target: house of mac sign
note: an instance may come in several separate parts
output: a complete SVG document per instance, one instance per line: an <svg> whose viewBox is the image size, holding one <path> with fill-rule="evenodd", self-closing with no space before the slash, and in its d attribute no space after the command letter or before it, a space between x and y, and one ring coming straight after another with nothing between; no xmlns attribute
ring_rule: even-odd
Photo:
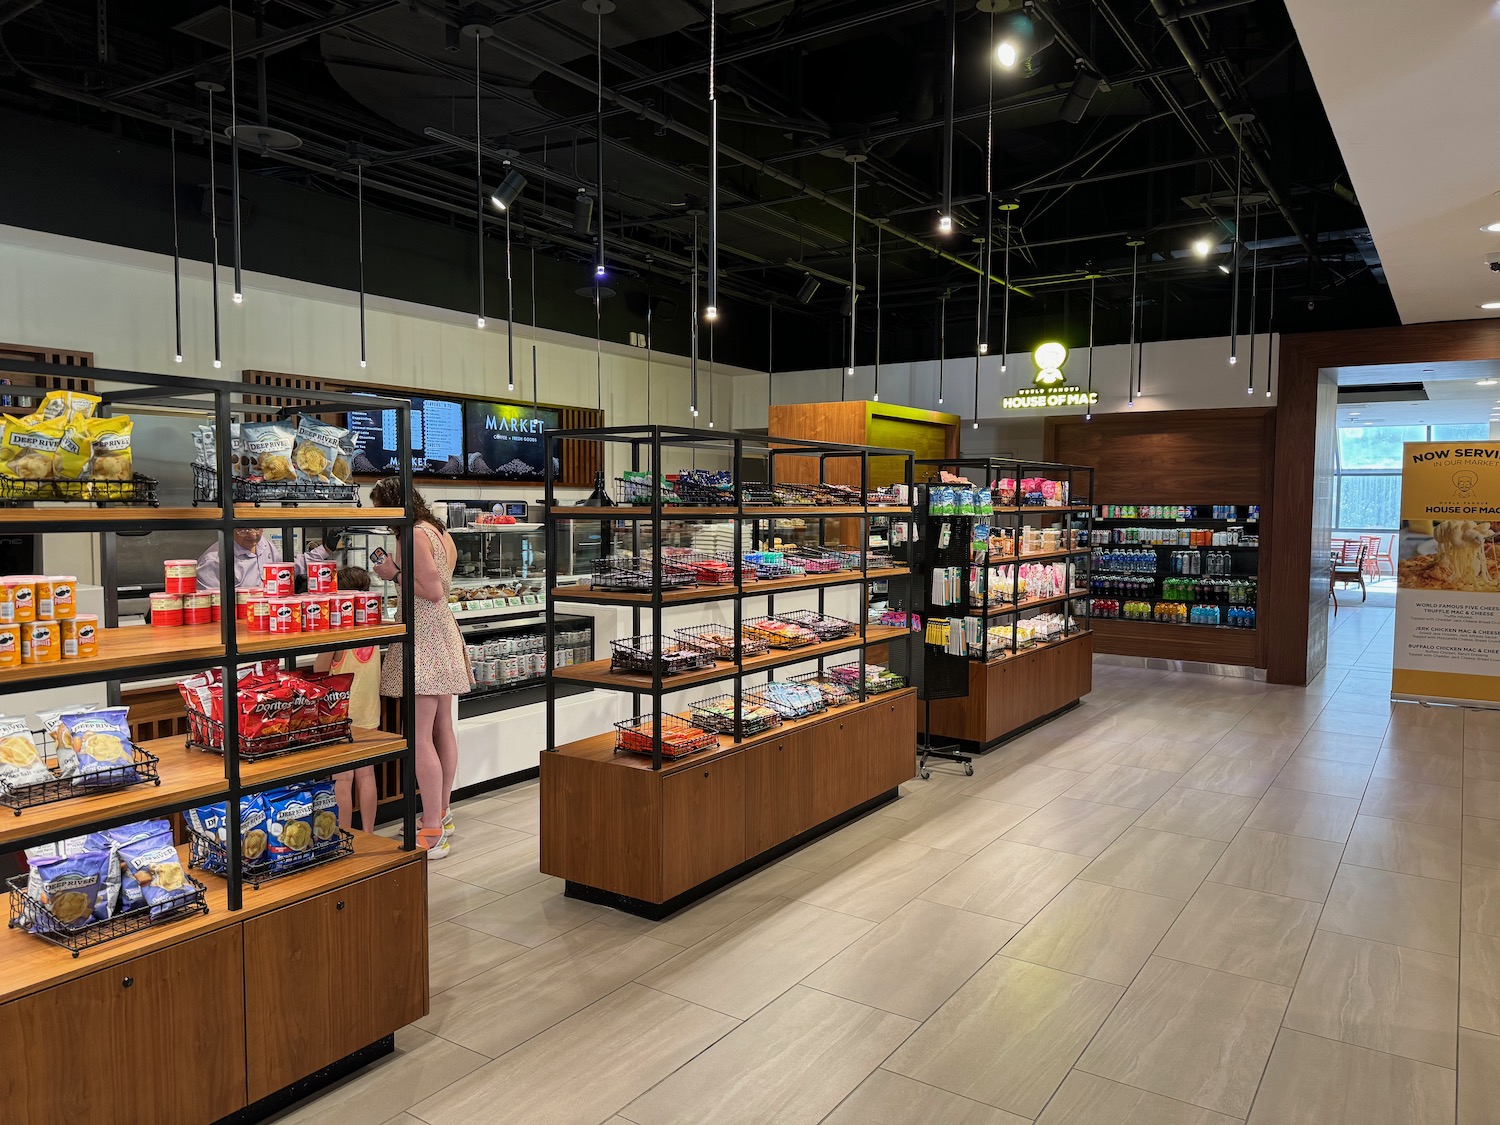
<svg viewBox="0 0 1500 1125"><path fill-rule="evenodd" d="M1001 404L1003 409L1029 409L1074 406L1091 406L1099 400L1097 392L1087 391L1067 383L1061 369L1067 358L1067 349L1059 343L1049 342L1041 345L1034 351L1033 357L1038 369L1033 386L1019 389L1015 395L1003 398Z"/></svg>

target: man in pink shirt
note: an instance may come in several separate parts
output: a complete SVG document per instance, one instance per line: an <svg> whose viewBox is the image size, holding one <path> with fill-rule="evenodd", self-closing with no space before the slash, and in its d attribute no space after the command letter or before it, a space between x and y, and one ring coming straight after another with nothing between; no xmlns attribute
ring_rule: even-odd
<svg viewBox="0 0 1500 1125"><path fill-rule="evenodd" d="M260 589L263 583L263 566L283 561L262 528L240 527L233 531L233 562L235 589ZM216 541L200 555L196 565L199 589L221 589L221 565L219 545ZM320 543L311 550L295 557L294 562L297 574L305 576L308 562L328 560L332 557L327 548Z"/></svg>

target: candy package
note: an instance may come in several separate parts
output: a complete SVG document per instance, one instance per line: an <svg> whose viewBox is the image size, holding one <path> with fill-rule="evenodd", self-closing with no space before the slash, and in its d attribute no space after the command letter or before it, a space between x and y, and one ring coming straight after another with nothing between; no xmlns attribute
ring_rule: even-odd
<svg viewBox="0 0 1500 1125"><path fill-rule="evenodd" d="M247 465L246 475L250 478L270 482L289 482L298 478L292 460L296 442L296 430L289 422L275 421L262 423L243 423L240 428Z"/></svg>
<svg viewBox="0 0 1500 1125"><path fill-rule="evenodd" d="M348 459L343 457L343 440L348 431L323 423L312 417L301 415L295 433L293 465L299 479L320 483L348 483ZM345 477L337 477L337 471L342 466L345 470Z"/></svg>
<svg viewBox="0 0 1500 1125"><path fill-rule="evenodd" d="M103 783L111 785L130 784L141 780L133 767L134 755L129 728L127 706L76 711L58 715L58 730L66 735L56 739L60 776L73 778L73 785L97 784L97 775L114 770Z"/></svg>
<svg viewBox="0 0 1500 1125"><path fill-rule="evenodd" d="M28 882L36 887L35 899L48 910L50 917L36 917L31 924L32 933L51 931L55 924L70 932L83 929L98 918L96 910L106 894L106 881L112 861L109 851L80 851L74 853L35 859Z"/></svg>
<svg viewBox="0 0 1500 1125"><path fill-rule="evenodd" d="M195 889L188 879L170 831L151 834L120 846L119 854L123 867L122 899L133 892L129 885L133 881L153 916L169 913L181 906L194 895Z"/></svg>
<svg viewBox="0 0 1500 1125"><path fill-rule="evenodd" d="M0 793L16 787L46 782L53 777L35 743L25 718L0 718Z"/></svg>

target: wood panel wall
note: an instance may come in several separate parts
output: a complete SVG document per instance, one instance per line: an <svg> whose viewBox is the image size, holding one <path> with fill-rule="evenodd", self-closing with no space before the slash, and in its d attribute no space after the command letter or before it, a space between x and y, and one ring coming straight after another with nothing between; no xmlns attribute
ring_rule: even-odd
<svg viewBox="0 0 1500 1125"><path fill-rule="evenodd" d="M958 415L870 401L853 401L771 405L769 416L768 435L850 444L913 450L918 458L957 457L959 449ZM818 461L814 458L777 457L777 479L786 482L818 482ZM870 470L871 485L882 485L904 481L904 466L898 458L872 458ZM861 477L857 459L829 459L827 481L858 487Z"/></svg>
<svg viewBox="0 0 1500 1125"><path fill-rule="evenodd" d="M66 390L94 393L94 381L84 373L76 377L70 376L21 374L5 371L6 360L63 365L85 369L95 366L94 353L63 350L34 346L0 343L0 377L15 387L33 387L39 390L38 398L48 390ZM16 412L20 408L5 408L5 412Z"/></svg>

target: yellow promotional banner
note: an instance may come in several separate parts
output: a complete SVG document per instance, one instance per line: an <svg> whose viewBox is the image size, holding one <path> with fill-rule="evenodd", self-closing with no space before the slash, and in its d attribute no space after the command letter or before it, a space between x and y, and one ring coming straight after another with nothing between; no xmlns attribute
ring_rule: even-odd
<svg viewBox="0 0 1500 1125"><path fill-rule="evenodd" d="M1500 707L1500 528L1500 441L1405 443L1403 457L1392 696L1401 699Z"/></svg>

